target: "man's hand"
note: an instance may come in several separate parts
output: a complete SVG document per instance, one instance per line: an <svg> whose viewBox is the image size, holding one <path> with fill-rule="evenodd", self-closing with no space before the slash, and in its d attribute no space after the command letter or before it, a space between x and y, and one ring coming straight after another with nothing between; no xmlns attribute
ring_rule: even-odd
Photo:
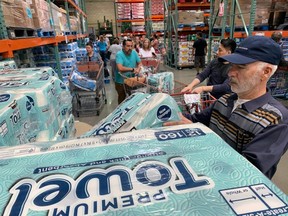
<svg viewBox="0 0 288 216"><path fill-rule="evenodd" d="M136 67L138 68L134 68L134 72L135 74L139 74L141 70L141 67Z"/></svg>
<svg viewBox="0 0 288 216"><path fill-rule="evenodd" d="M174 121L168 122L163 123L163 126L169 126L178 125L187 124L191 124L192 122L188 119L181 114L183 113L179 113L180 119L182 120L178 121Z"/></svg>

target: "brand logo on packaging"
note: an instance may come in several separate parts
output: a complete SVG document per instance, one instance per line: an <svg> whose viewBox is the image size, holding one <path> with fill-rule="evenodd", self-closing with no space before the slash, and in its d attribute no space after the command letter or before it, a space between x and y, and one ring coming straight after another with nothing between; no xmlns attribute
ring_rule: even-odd
<svg viewBox="0 0 288 216"><path fill-rule="evenodd" d="M162 105L162 107L161 105L157 111L157 118L162 121L166 121L170 119L172 114L172 111L170 107L166 105Z"/></svg>
<svg viewBox="0 0 288 216"><path fill-rule="evenodd" d="M215 184L210 178L202 176L200 177L196 174L185 159L180 157L169 159L169 165L158 161L145 161L139 164L132 170L125 166L119 165L113 166L106 169L96 168L88 170L80 175L75 180L69 176L61 174L53 174L40 179L37 183L34 179L22 179L9 190L12 196L5 210L4 215L22 216L27 215L29 211L48 211L49 216L63 215L67 216L78 215L90 215L134 207L151 203L164 202L169 200L165 191L170 189L174 194L180 194L213 188Z"/></svg>
<svg viewBox="0 0 288 216"><path fill-rule="evenodd" d="M5 102L9 100L11 96L9 95L11 94L1 94L0 97L0 103L3 102Z"/></svg>

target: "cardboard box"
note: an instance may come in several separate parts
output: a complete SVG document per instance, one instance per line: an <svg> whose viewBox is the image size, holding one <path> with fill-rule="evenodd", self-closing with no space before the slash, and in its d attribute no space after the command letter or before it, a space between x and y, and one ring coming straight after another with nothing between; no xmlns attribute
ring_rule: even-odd
<svg viewBox="0 0 288 216"><path fill-rule="evenodd" d="M14 5L12 9L12 14L14 17L15 26L12 27L29 28L34 29L34 26L32 14L30 6L27 2L20 0L14 0Z"/></svg>
<svg viewBox="0 0 288 216"><path fill-rule="evenodd" d="M178 23L181 24L192 24L198 22L204 22L204 12L202 11L194 11L190 10L192 11L182 11L180 12L179 10L178 17Z"/></svg>
<svg viewBox="0 0 288 216"><path fill-rule="evenodd" d="M5 22L6 27L10 27L15 26L15 23L13 15L12 16L13 5L12 3L4 2L6 1L2 1L0 2L3 14L3 15Z"/></svg>
<svg viewBox="0 0 288 216"><path fill-rule="evenodd" d="M42 29L42 31L52 31L53 28L52 27L50 21L50 14L49 7L48 3L44 0L32 0L31 4L30 5L33 17L33 22L36 29Z"/></svg>

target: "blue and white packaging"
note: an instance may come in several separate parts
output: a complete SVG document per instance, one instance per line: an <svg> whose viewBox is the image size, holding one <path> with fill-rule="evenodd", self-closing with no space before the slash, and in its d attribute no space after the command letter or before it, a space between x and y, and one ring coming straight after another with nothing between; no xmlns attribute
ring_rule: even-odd
<svg viewBox="0 0 288 216"><path fill-rule="evenodd" d="M13 146L30 142L35 142L36 140L37 132L39 131L40 123L37 118L37 113L34 105L29 99L29 98L22 94L16 93L18 94L12 94L5 92L0 91L0 147L7 146Z"/></svg>
<svg viewBox="0 0 288 216"><path fill-rule="evenodd" d="M29 79L35 77L35 78L39 78L47 76L54 76L58 78L58 74L50 67L39 67L35 68L26 68L12 69L0 71L0 80L15 80L19 79L20 80L25 79Z"/></svg>
<svg viewBox="0 0 288 216"><path fill-rule="evenodd" d="M5 61L0 61L0 71L10 69L16 69L17 67L17 66L14 60L3 60Z"/></svg>
<svg viewBox="0 0 288 216"><path fill-rule="evenodd" d="M68 118L68 117L72 111L72 106L71 104L72 98L68 89L66 85L60 80L56 77L46 75L48 76L42 76L39 78L34 77L30 79L26 79L14 81L4 82L0 83L0 90L8 93L17 94L24 94L35 107L37 114L38 120L42 122L38 131L43 131L39 137L37 137L37 141L47 141L52 139L58 131L64 119Z"/></svg>
<svg viewBox="0 0 288 216"><path fill-rule="evenodd" d="M97 215L122 216L150 216L154 215L177 216L266 216L288 215L288 197L275 185L257 169L208 128L199 123L195 124L136 131L82 139L68 140L59 142L36 143L10 148L0 149L0 162L1 166L0 185L1 190L0 205L0 215L9 216L93 216Z"/></svg>
<svg viewBox="0 0 288 216"><path fill-rule="evenodd" d="M73 84L77 87L86 91L96 91L96 80L93 80L88 78L84 76L81 73L74 71L73 72L70 79Z"/></svg>
<svg viewBox="0 0 288 216"><path fill-rule="evenodd" d="M160 93L152 94L137 93L133 94L119 105L113 112L104 119L97 124L88 132L81 137L86 137L105 134L124 132L141 129L159 127L163 126L163 123L167 121L175 121L180 120L178 115L179 109L177 104L173 98L169 94Z"/></svg>
<svg viewBox="0 0 288 216"><path fill-rule="evenodd" d="M161 92L165 93L172 94L174 89L174 73L172 72L161 72L163 73L158 73L148 76L147 81L148 86L153 86L149 88L147 90L148 93Z"/></svg>

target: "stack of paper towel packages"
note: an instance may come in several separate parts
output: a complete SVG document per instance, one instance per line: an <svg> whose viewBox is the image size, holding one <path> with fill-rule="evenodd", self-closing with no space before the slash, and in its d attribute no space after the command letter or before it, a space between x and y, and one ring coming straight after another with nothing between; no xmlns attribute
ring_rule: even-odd
<svg viewBox="0 0 288 216"><path fill-rule="evenodd" d="M75 132L74 123L74 118L72 114L72 98L69 90L57 76L57 74L50 67L44 67L42 68L10 69L0 71L0 108L1 112L0 117L0 123L1 127L0 136L1 141L0 146L7 145L12 146L29 142L39 141L58 140L65 138L73 137Z"/></svg>
<svg viewBox="0 0 288 216"><path fill-rule="evenodd" d="M163 122L170 121L175 121L180 120L178 115L179 109L177 104L173 98L170 95L162 93L149 94L141 93L135 93L128 98L124 101L109 115L104 119L94 126L90 131L83 135L83 137L87 137L95 135L108 134L116 133L148 128L161 127L163 126Z"/></svg>
<svg viewBox="0 0 288 216"><path fill-rule="evenodd" d="M102 136L54 142L24 144L20 146L0 149L0 162L1 166L0 185L1 190L0 203L0 216L94 216L98 215L119 216L197 216L228 216L287 215L288 207L288 197L256 168L243 157L235 151L211 130L203 125L197 123L164 128L140 130L127 133L112 134L108 137Z"/></svg>

